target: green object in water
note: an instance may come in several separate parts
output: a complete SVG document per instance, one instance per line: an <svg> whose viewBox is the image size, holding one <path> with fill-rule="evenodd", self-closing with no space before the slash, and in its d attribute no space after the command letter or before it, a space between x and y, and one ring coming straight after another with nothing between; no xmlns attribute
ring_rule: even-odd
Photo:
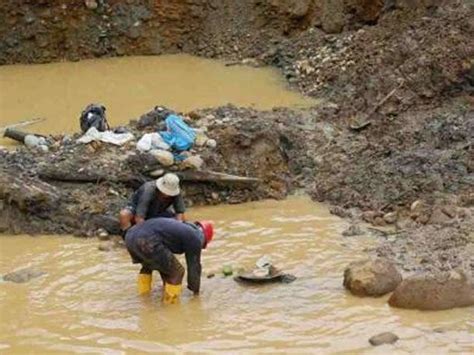
<svg viewBox="0 0 474 355"><path fill-rule="evenodd" d="M233 275L233 271L232 266L228 265L225 265L222 270L222 271L225 277L226 276L231 276Z"/></svg>

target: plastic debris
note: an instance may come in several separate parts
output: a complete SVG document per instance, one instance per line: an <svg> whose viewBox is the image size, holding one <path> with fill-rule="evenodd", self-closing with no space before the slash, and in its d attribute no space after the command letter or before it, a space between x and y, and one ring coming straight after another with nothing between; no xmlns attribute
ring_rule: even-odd
<svg viewBox="0 0 474 355"><path fill-rule="evenodd" d="M95 141L100 141L120 146L134 139L134 135L131 133L115 133L111 131L100 132L94 127L92 127L81 137L76 142L86 144Z"/></svg>
<svg viewBox="0 0 474 355"><path fill-rule="evenodd" d="M137 149L142 152L147 152L154 149L169 150L170 146L165 142L159 133L146 133L148 134L144 134L137 144Z"/></svg>

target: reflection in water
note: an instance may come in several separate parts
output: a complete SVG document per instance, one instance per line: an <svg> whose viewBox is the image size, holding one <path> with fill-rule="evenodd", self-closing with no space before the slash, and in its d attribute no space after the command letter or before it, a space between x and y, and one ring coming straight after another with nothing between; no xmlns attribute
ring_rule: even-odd
<svg viewBox="0 0 474 355"><path fill-rule="evenodd" d="M230 103L240 106L250 106L260 109L269 109L273 107L308 106L313 102L286 88L284 81L276 70L267 68L255 68L240 66L226 67L223 62L199 58L186 55L168 55L164 56L133 57L92 60L70 63L58 63L35 65L0 66L0 127L9 124L36 117L45 117L48 121L29 127L31 131L44 134L79 131L78 118L82 110L87 104L97 102L103 103L107 108L108 121L113 126L117 126L137 117L158 105L164 105L179 111L187 111L199 108L213 107ZM8 144L5 139L0 144Z"/></svg>
<svg viewBox="0 0 474 355"><path fill-rule="evenodd" d="M25 284L0 283L0 312L2 320L0 327L0 351L20 353L30 351L34 348L36 352L88 352L99 353L201 351L271 351L289 349L295 352L360 352L371 349L367 338L382 331L393 331L402 338L396 345L382 348L410 352L421 350L425 353L470 352L474 327L472 308L438 312L423 312L392 309L386 305L386 297L377 299L362 299L351 296L342 289L341 275L347 263L363 255L363 249L374 244L369 237L345 238L340 235L345 223L329 214L325 208L304 198L293 198L282 202L268 201L235 206L198 208L191 211L193 218L213 218L217 224L216 239L203 256L202 296L195 298L185 292L181 305L162 306L158 301L161 291L157 276L153 295L141 298L136 295L135 282L138 266L131 264L125 250L102 252L97 249L98 241L75 239L67 237L1 237L0 273L29 266L47 271L48 275ZM220 275L208 280L205 275L214 271L217 275L224 264L249 267L263 254L270 255L274 264L299 278L289 285L280 284L246 287Z"/></svg>

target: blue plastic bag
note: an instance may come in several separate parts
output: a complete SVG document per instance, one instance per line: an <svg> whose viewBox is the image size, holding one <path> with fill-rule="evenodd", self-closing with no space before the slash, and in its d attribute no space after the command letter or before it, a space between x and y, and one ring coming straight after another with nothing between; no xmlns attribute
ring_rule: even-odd
<svg viewBox="0 0 474 355"><path fill-rule="evenodd" d="M167 132L159 132L165 142L173 149L177 151L184 151L188 150L193 146L196 136L194 129L188 126L180 116L172 114L167 117L165 121L167 128Z"/></svg>

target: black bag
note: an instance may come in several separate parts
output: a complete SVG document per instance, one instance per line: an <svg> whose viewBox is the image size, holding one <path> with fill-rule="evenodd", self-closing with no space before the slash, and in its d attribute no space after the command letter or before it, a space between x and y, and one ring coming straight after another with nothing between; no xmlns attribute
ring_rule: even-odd
<svg viewBox="0 0 474 355"><path fill-rule="evenodd" d="M137 123L137 128L144 129L145 127L152 126L158 131L166 130L166 125L164 121L169 115L175 112L163 106L156 106L153 110L142 115L139 119Z"/></svg>
<svg viewBox="0 0 474 355"><path fill-rule="evenodd" d="M105 113L106 109L103 105L95 104L89 104L82 112L80 118L80 126L83 133L87 132L90 128L95 127L98 131L102 132L111 129L106 119Z"/></svg>

